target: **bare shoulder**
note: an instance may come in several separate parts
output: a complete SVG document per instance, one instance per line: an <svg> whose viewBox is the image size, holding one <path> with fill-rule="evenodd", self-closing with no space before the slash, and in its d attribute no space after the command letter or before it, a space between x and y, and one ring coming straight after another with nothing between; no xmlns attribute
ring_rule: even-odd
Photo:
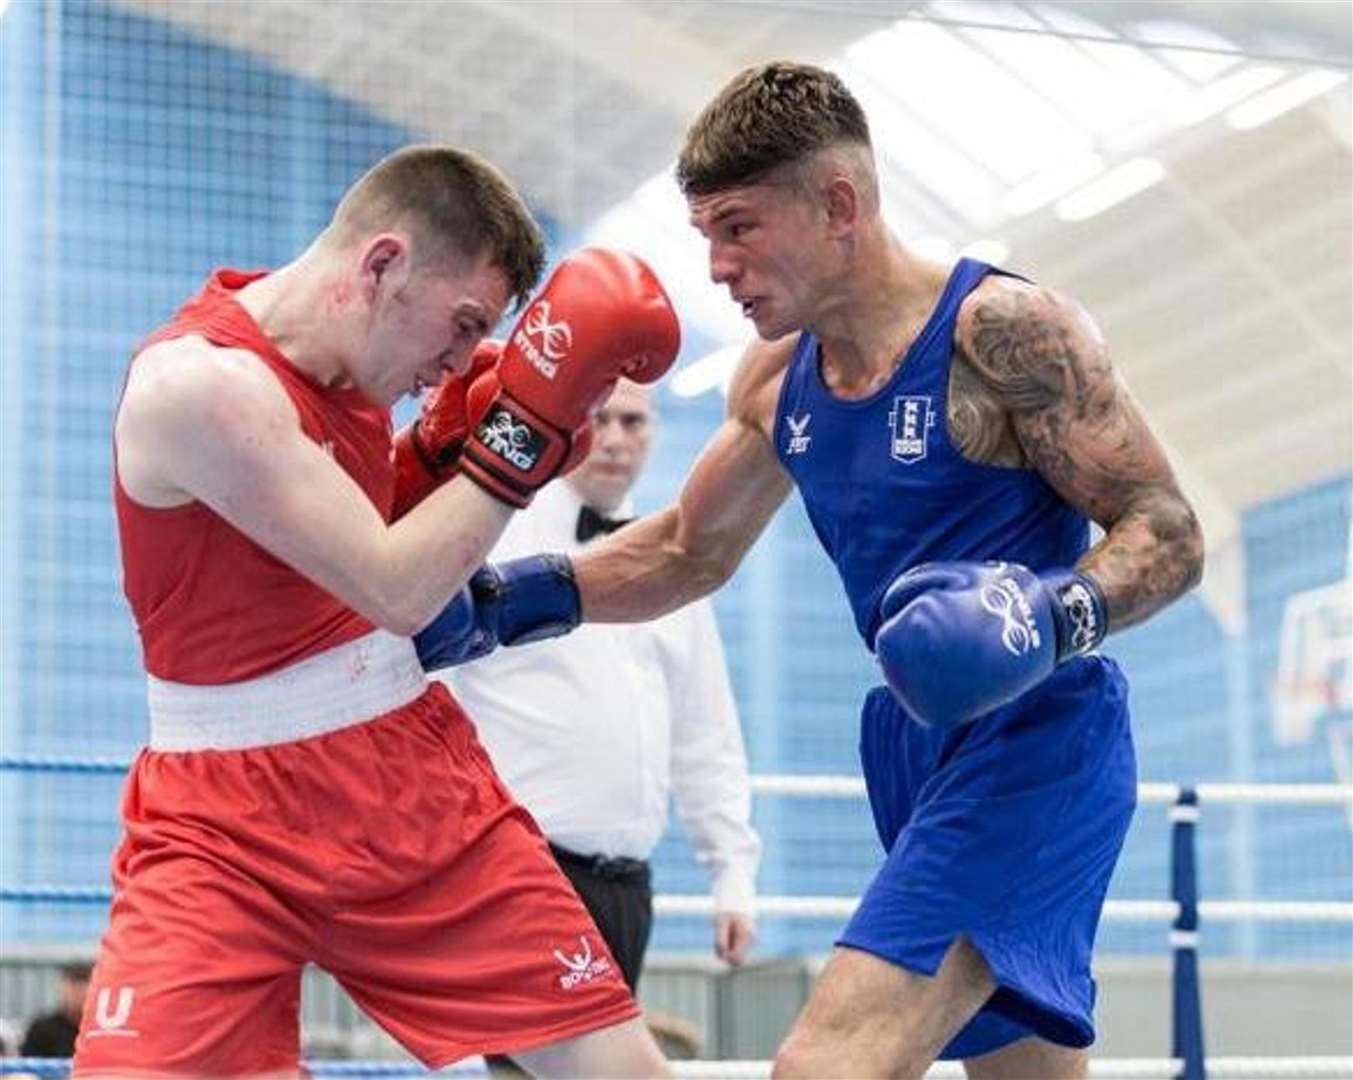
<svg viewBox="0 0 1353 1080"><path fill-rule="evenodd" d="M958 314L958 332L970 334L989 326L1006 323L1026 324L1040 320L1050 322L1069 320L1073 323L1089 322L1089 316L1074 299L1053 289L1017 278L992 273L965 297Z"/></svg>
<svg viewBox="0 0 1353 1080"><path fill-rule="evenodd" d="M785 373L800 335L796 333L771 341L756 340L748 346L735 372L730 385L728 399L728 417L760 429L768 438L773 438L774 417Z"/></svg>
<svg viewBox="0 0 1353 1080"><path fill-rule="evenodd" d="M118 432L145 424L178 427L186 423L216 425L269 417L279 410L295 414L288 397L277 379L258 358L248 351L217 347L196 336L187 336L151 346L133 360L118 420Z"/></svg>
<svg viewBox="0 0 1353 1080"><path fill-rule="evenodd" d="M134 359L114 425L120 477L129 494L152 505L170 505L187 501L189 485L177 474L210 443L223 452L236 451L242 458L262 451L280 432L299 427L299 417L281 384L261 360L248 351L217 347L194 335L152 345Z"/></svg>
<svg viewBox="0 0 1353 1080"><path fill-rule="evenodd" d="M962 356L982 379L1000 393L1008 407L1015 411L1042 407L1063 396L1067 380L1111 373L1107 348L1098 327L1078 302L1054 290L1004 276L987 277L964 301L957 316L956 337Z"/></svg>

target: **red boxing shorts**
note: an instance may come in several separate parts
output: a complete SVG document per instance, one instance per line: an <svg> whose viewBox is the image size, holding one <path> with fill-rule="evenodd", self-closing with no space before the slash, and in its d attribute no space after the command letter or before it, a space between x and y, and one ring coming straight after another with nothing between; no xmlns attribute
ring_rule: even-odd
<svg viewBox="0 0 1353 1080"><path fill-rule="evenodd" d="M223 1076L298 1072L300 973L308 961L332 973L361 1008L430 1068L473 1054L530 1049L622 1022L640 1014L593 923L551 856L539 829L499 781L466 716L439 682L375 719L297 740L242 749L144 750L135 763L122 803L125 835L113 862L115 897L87 1000L75 1057L75 1074Z"/></svg>

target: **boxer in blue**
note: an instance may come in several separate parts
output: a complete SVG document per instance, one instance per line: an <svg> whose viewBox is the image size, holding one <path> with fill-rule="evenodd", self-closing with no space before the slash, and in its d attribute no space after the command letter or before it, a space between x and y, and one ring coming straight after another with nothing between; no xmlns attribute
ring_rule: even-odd
<svg viewBox="0 0 1353 1080"><path fill-rule="evenodd" d="M1136 779L1124 677L1096 648L1106 633L1141 622L1200 580L1203 545L1199 526L1142 414L1116 375L1095 323L1070 299L974 260L943 268L908 251L884 226L866 116L836 76L808 65L774 63L743 71L705 109L689 130L676 170L694 225L708 240L712 278L726 287L758 332L731 384L728 417L699 459L674 506L632 525L575 560L524 560L482 573L419 641L436 664L577 623L650 619L725 582L794 484L843 582L861 638L877 657L884 681L864 701L860 750L873 814L886 856L775 1062L775 1076L920 1077L936 1057L963 1058L970 1078L1084 1077L1093 1036L1090 955L1103 900L1134 807ZM1090 548L1090 519L1106 534Z"/></svg>

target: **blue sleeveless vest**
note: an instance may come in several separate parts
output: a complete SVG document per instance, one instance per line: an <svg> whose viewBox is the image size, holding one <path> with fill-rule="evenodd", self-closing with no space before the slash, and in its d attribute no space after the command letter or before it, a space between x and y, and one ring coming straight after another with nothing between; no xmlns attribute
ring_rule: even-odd
<svg viewBox="0 0 1353 1080"><path fill-rule="evenodd" d="M964 299L994 268L965 258L956 265L933 314L886 385L864 400L848 401L835 398L821 379L819 343L813 334L802 333L786 372L774 422L774 442L778 456L797 484L816 534L838 569L853 610L857 628L871 648L878 625L878 600L901 571L928 561L1005 559L1041 571L1073 565L1088 545L1088 520L1058 496L1034 470L977 464L964 458L950 441L947 429L947 396L957 314Z"/></svg>

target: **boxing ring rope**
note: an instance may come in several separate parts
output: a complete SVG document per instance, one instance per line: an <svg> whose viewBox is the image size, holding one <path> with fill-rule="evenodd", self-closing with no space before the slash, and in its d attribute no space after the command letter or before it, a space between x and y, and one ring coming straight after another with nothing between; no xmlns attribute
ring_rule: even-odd
<svg viewBox="0 0 1353 1080"><path fill-rule="evenodd" d="M1353 923L1353 902L1325 901L1204 901L1198 904L1200 915L1217 922L1316 923ZM758 915L792 918L849 918L859 903L858 897L810 896L763 896L758 899ZM112 889L98 886L0 886L0 902L61 903L93 904L111 902ZM1137 900L1108 900L1104 906L1105 921L1137 923L1169 922L1178 917L1180 905L1173 901ZM675 917L713 915L713 899L705 894L659 894L654 897L655 914Z"/></svg>
<svg viewBox="0 0 1353 1080"><path fill-rule="evenodd" d="M1201 802L1221 804L1314 805L1344 805L1353 809L1353 786L1309 783L1202 783L1190 786ZM755 795L860 799L867 797L864 781L860 777L820 774L760 774L751 776L751 790ZM131 762L128 758L33 755L0 755L0 771L102 774L118 774L126 772ZM1177 801L1185 785L1160 782L1143 782L1138 785L1138 804L1169 804Z"/></svg>
<svg viewBox="0 0 1353 1080"><path fill-rule="evenodd" d="M1201 783L1187 787L1197 793L1200 802L1223 804L1314 805L1344 805L1353 809L1353 785L1305 783ZM864 781L859 777L819 774L759 774L751 776L751 790L756 795L861 799L867 797ZM125 773L132 762L128 758L33 755L0 755L0 771L106 774ZM1138 785L1138 804L1169 804L1175 802L1186 785L1160 782L1143 782Z"/></svg>
<svg viewBox="0 0 1353 1080"><path fill-rule="evenodd" d="M1261 784L1205 783L1194 786L1155 782L1138 784L1138 803L1168 805L1171 830L1171 897L1167 900L1110 900L1105 902L1104 919L1119 922L1170 922L1169 942L1173 955L1172 1047L1170 1059L1092 1059L1091 1077L1171 1077L1180 1080L1204 1080L1209 1077L1353 1077L1353 1060L1342 1057L1206 1057L1202 1023L1201 990L1197 960L1200 922L1353 922L1353 901L1296 901L1198 900L1195 832L1201 803L1306 806L1342 806L1353 812L1353 786L1326 784ZM765 796L860 799L867 795L863 781L855 777L801 774L752 776L752 792ZM822 896L763 896L758 899L758 914L800 918L848 918L854 911L859 898ZM48 773L115 774L127 771L126 759L22 756L0 756L0 771ZM105 887L57 886L11 886L0 883L0 902L110 903L113 891ZM426 1076L420 1065L394 1062L312 1061L307 1066L315 1076ZM770 1062L680 1061L672 1063L679 1078L766 1077ZM654 898L655 914L670 916L709 915L714 911L710 895L660 894ZM43 1077L65 1076L68 1063L53 1059L0 1059L0 1075L22 1073ZM958 1063L938 1063L927 1077L964 1076ZM443 1069L439 1075L483 1076L478 1064Z"/></svg>
<svg viewBox="0 0 1353 1080"><path fill-rule="evenodd" d="M1198 904L1199 914L1215 922L1320 923L1353 923L1353 902L1324 901L1204 901ZM804 896L767 896L758 899L758 914L798 918L849 918L860 902L856 897ZM1182 906L1175 901L1135 900L1108 900L1104 907L1104 920L1118 922L1169 922L1178 918ZM676 916L711 915L714 909L712 899L706 895L659 894L653 899L657 914ZM4 891L0 889L0 899L6 899Z"/></svg>
<svg viewBox="0 0 1353 1080"><path fill-rule="evenodd" d="M1198 904L1200 915L1217 922L1317 923L1353 923L1353 902L1327 901L1203 901ZM858 897L812 896L763 896L758 899L758 915L792 918L849 918L858 904ZM0 902L63 903L93 904L111 902L112 889L98 886L0 886ZM1173 901L1141 900L1108 900L1104 906L1105 921L1138 923L1171 921L1179 915L1180 905ZM713 899L705 894L659 894L654 897L655 913L669 917L713 915Z"/></svg>
<svg viewBox="0 0 1353 1080"><path fill-rule="evenodd" d="M1157 782L1143 782L1138 785L1138 804L1169 804L1178 801L1181 791L1188 789L1196 792L1200 801L1210 803L1288 805L1345 805L1353 809L1353 786L1309 783L1265 784L1243 783L1206 783L1187 785ZM754 794L796 797L866 798L866 790L863 778L834 775L810 774L767 774L751 776L751 787ZM0 769L6 759L0 758Z"/></svg>

